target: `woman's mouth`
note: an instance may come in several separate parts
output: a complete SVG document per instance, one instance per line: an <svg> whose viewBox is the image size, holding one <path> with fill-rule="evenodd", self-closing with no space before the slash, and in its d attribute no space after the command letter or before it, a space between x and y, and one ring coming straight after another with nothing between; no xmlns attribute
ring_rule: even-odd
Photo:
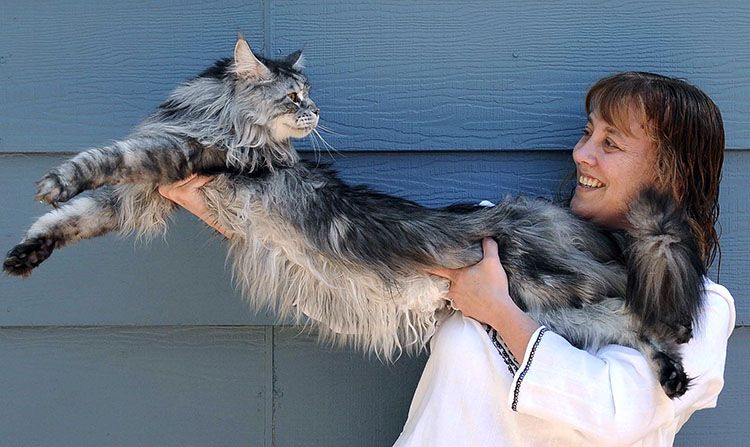
<svg viewBox="0 0 750 447"><path fill-rule="evenodd" d="M605 186L603 183L596 179L588 176L580 175L578 178L578 185L584 187L593 189L597 189Z"/></svg>

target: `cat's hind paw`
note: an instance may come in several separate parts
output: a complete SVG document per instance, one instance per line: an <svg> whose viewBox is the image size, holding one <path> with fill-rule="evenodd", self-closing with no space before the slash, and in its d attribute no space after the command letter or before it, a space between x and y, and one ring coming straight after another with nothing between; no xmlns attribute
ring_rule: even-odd
<svg viewBox="0 0 750 447"><path fill-rule="evenodd" d="M3 264L3 269L7 274L17 276L29 276L32 270L49 257L54 249L55 243L53 239L42 237L26 240L17 245L9 251Z"/></svg>

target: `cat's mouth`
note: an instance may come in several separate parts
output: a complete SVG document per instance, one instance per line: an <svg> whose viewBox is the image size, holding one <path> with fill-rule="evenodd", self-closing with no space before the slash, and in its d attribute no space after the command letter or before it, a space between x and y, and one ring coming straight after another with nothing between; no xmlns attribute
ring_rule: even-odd
<svg viewBox="0 0 750 447"><path fill-rule="evenodd" d="M275 127L274 137L279 141L291 138L298 139L305 138L313 131L314 127L309 125L303 126L282 122L280 126Z"/></svg>
<svg viewBox="0 0 750 447"><path fill-rule="evenodd" d="M274 140L279 142L287 140L291 138L300 139L309 135L313 131L314 126L307 124L301 126L294 120L283 116L274 120L270 125L271 135Z"/></svg>
<svg viewBox="0 0 750 447"><path fill-rule="evenodd" d="M292 130L294 132L300 132L305 133L304 137L305 136L311 132L314 128L314 127L310 125L304 126L292 126L285 124L285 126Z"/></svg>

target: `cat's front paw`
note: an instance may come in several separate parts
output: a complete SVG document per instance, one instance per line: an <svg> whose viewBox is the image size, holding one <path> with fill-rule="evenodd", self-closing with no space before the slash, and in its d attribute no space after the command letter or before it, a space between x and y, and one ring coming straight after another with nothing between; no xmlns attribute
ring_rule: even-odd
<svg viewBox="0 0 750 447"><path fill-rule="evenodd" d="M669 398L674 398L682 396L689 388L691 379L687 375L684 370L682 363L671 358L662 352L658 352L654 358L657 364L660 384Z"/></svg>
<svg viewBox="0 0 750 447"><path fill-rule="evenodd" d="M37 192L35 199L41 202L45 202L54 206L61 202L66 202L78 193L72 186L70 182L66 182L57 172L50 172L37 182Z"/></svg>
<svg viewBox="0 0 750 447"><path fill-rule="evenodd" d="M32 270L49 257L54 249L55 243L53 239L44 237L39 237L26 240L17 245L9 251L3 264L3 269L7 274L17 276L29 276Z"/></svg>

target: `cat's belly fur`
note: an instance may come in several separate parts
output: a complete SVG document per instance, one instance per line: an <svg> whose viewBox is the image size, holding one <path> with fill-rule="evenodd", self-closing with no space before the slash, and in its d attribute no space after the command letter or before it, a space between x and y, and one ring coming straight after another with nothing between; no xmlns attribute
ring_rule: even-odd
<svg viewBox="0 0 750 447"><path fill-rule="evenodd" d="M323 336L345 343L352 343L387 359L403 350L416 351L422 349L433 334L439 321L447 314L446 308L448 284L446 280L418 272L400 277L398 283L389 288L376 274L322 253L296 228L263 204L263 200L249 191L236 188L231 195L222 190L225 183L218 178L206 189L207 205L219 217L218 223L227 230L233 269L234 279L243 289L247 298L256 309L271 308L278 312L281 318L292 317L299 321L307 317L324 324ZM233 196L231 203L224 198Z"/></svg>

